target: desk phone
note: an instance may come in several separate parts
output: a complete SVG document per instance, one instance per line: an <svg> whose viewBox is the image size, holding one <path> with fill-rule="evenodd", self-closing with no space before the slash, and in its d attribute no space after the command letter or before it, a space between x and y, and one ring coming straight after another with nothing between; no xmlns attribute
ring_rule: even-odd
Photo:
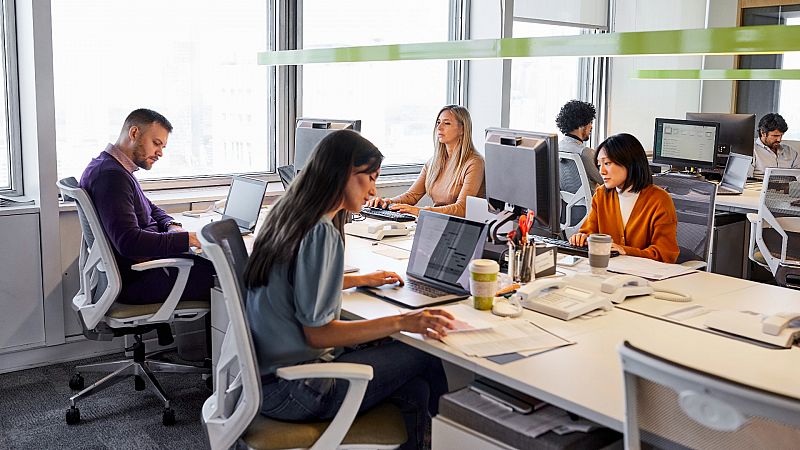
<svg viewBox="0 0 800 450"><path fill-rule="evenodd" d="M597 309L608 311L612 310L612 304L606 295L594 290L572 283L568 284L565 279L541 279L533 282L519 289L517 293L524 308L552 316L564 320L569 320Z"/></svg>

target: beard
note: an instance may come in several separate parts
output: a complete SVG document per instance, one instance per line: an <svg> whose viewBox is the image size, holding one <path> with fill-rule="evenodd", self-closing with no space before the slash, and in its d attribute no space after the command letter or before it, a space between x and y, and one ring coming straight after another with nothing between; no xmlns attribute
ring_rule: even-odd
<svg viewBox="0 0 800 450"><path fill-rule="evenodd" d="M152 162L146 158L146 154L140 142L136 142L134 146L133 155L132 161L133 161L135 165L145 170L150 170L152 167Z"/></svg>

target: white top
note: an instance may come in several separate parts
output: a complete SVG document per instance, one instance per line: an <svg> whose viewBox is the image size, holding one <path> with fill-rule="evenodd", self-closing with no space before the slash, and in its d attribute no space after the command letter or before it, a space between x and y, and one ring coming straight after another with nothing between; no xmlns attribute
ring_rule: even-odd
<svg viewBox="0 0 800 450"><path fill-rule="evenodd" d="M639 193L633 193L629 187L624 193L617 187L618 199L619 197L620 211L621 215L623 224L623 228L627 225L627 221L629 220L631 213L637 200L639 196Z"/></svg>
<svg viewBox="0 0 800 450"><path fill-rule="evenodd" d="M781 144L781 146L777 153L765 146L759 137L754 140L753 160L751 170L751 175L762 177L766 168L770 167L785 168L800 168L800 156L797 151L785 144Z"/></svg>

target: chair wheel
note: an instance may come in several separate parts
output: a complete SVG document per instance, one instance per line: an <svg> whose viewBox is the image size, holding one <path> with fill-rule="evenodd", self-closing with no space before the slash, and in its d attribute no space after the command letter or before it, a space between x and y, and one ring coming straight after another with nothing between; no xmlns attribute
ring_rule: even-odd
<svg viewBox="0 0 800 450"><path fill-rule="evenodd" d="M162 419L162 424L165 426L169 426L174 425L176 421L175 417L175 413L174 410L170 408L166 408L163 412Z"/></svg>
<svg viewBox="0 0 800 450"><path fill-rule="evenodd" d="M73 375L72 376L69 381L69 387L73 390L79 391L84 389L84 378L81 374L77 373Z"/></svg>
<svg viewBox="0 0 800 450"><path fill-rule="evenodd" d="M74 425L80 423L80 413L78 408L74 407L70 407L66 413L66 423L69 425Z"/></svg>
<svg viewBox="0 0 800 450"><path fill-rule="evenodd" d="M144 379L140 376L136 375L138 376L134 376L135 386L135 390L137 391L141 391L145 389L146 387Z"/></svg>

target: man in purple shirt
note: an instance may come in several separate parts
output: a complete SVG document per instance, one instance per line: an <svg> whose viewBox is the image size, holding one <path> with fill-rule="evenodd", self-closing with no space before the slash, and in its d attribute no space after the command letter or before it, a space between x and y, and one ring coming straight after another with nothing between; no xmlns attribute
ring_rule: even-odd
<svg viewBox="0 0 800 450"><path fill-rule="evenodd" d="M163 155L172 126L163 115L148 109L138 109L128 114L116 144L108 144L105 150L92 160L84 171L80 183L92 199L104 229L112 245L122 278L123 285L118 302L131 304L163 303L171 290L177 276L177 269L137 271L130 270L130 265L148 260L174 256L195 259L181 300L208 300L213 282L214 267L204 258L186 254L190 246L199 248L201 244L194 233L183 230L180 224L146 197L133 173L140 168L150 170L155 162Z"/></svg>

